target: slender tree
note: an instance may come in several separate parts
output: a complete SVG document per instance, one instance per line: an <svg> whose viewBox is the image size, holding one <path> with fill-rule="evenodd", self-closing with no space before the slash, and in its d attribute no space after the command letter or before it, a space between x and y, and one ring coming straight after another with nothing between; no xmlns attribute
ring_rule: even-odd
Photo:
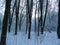
<svg viewBox="0 0 60 45"><path fill-rule="evenodd" d="M59 6L58 11L58 24L57 35L60 40L60 0L59 1L59 3L58 8Z"/></svg>
<svg viewBox="0 0 60 45"><path fill-rule="evenodd" d="M28 2L26 0L26 33L27 35L28 25Z"/></svg>
<svg viewBox="0 0 60 45"><path fill-rule="evenodd" d="M42 30L43 26L42 28L43 24L43 18L42 20L43 16L42 14L43 8L43 0L39 0L38 9L38 37L39 35L40 30L41 28L41 33L42 35Z"/></svg>
<svg viewBox="0 0 60 45"><path fill-rule="evenodd" d="M1 28L1 18L0 20L0 30Z"/></svg>
<svg viewBox="0 0 60 45"><path fill-rule="evenodd" d="M23 18L24 18L23 11L26 5L25 3L27 2L25 0L24 7L22 7L20 15L19 27L19 30L21 30ZM22 3L23 5L23 0Z"/></svg>
<svg viewBox="0 0 60 45"><path fill-rule="evenodd" d="M6 45L6 41L7 29L8 19L10 12L10 10L11 0L4 0L6 1L5 10L3 21L2 32L1 36L1 40L0 45Z"/></svg>
<svg viewBox="0 0 60 45"><path fill-rule="evenodd" d="M40 25L40 21L39 18L40 18L39 14L40 8L39 7L39 3L38 6L38 34L37 34L39 37L39 31L40 27L39 29Z"/></svg>
<svg viewBox="0 0 60 45"><path fill-rule="evenodd" d="M16 8L15 12L16 16L16 21L15 32L15 36L17 34L18 22L19 10L20 5L20 0L17 1L18 3L16 3ZM18 5L17 6L17 4L18 4ZM18 2L18 1L19 1L19 2Z"/></svg>
<svg viewBox="0 0 60 45"><path fill-rule="evenodd" d="M36 18L37 6L37 0L36 0L36 4L35 15L35 27L34 25L35 29L35 33L36 31Z"/></svg>
<svg viewBox="0 0 60 45"><path fill-rule="evenodd" d="M32 12L33 4L33 0L27 0L28 8L28 21L29 25L28 30L28 39L30 39L31 27L31 22Z"/></svg>
<svg viewBox="0 0 60 45"><path fill-rule="evenodd" d="M20 14L20 19L19 26L19 30L21 30L22 22L22 20L24 16L22 13L24 9L24 7L23 7Z"/></svg>
<svg viewBox="0 0 60 45"><path fill-rule="evenodd" d="M39 19L41 23L41 34L43 34L43 29L42 31L43 27L43 18L42 20L43 16L42 12L43 10L43 0L39 0L40 7L41 15L40 19Z"/></svg>
<svg viewBox="0 0 60 45"><path fill-rule="evenodd" d="M43 25L42 32L43 35L43 32L45 25L46 18L48 9L48 0L46 2L46 6L45 13Z"/></svg>
<svg viewBox="0 0 60 45"><path fill-rule="evenodd" d="M20 19L19 26L19 30L21 30L22 23L23 15L21 10Z"/></svg>
<svg viewBox="0 0 60 45"><path fill-rule="evenodd" d="M12 10L12 14L10 15L9 22L8 31L9 33L11 28L13 16L14 15L14 11L16 7L16 1L18 0L15 0L15 2Z"/></svg>

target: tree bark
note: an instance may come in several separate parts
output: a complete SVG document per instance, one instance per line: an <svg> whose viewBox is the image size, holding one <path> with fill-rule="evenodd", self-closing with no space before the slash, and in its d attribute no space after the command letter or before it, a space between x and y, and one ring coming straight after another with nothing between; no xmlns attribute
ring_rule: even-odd
<svg viewBox="0 0 60 45"><path fill-rule="evenodd" d="M20 4L20 0L18 0L19 2L18 3L18 7L16 2L16 13L15 11L16 15L16 20L15 31L15 36L17 33L18 26L18 22L19 10Z"/></svg>
<svg viewBox="0 0 60 45"><path fill-rule="evenodd" d="M28 8L28 15L29 19L28 20L29 24L28 31L28 39L30 39L31 27L31 22L32 12L33 4L33 0L27 0Z"/></svg>
<svg viewBox="0 0 60 45"><path fill-rule="evenodd" d="M11 28L13 16L14 15L14 11L16 7L16 1L18 0L15 0L15 3L14 3L12 15L10 15L9 24L8 29L8 31L9 33Z"/></svg>
<svg viewBox="0 0 60 45"><path fill-rule="evenodd" d="M6 0L5 11L3 21L2 32L1 36L1 40L0 44L2 45L6 45L6 41L7 31L8 19L9 13L10 15L10 10L11 0Z"/></svg>
<svg viewBox="0 0 60 45"><path fill-rule="evenodd" d="M42 30L42 35L44 30L46 18L48 9L48 0L46 2L46 5L45 14L44 18Z"/></svg>
<svg viewBox="0 0 60 45"><path fill-rule="evenodd" d="M57 34L59 40L60 38L60 0L59 1L59 3L58 8L59 6L58 11L58 25Z"/></svg>

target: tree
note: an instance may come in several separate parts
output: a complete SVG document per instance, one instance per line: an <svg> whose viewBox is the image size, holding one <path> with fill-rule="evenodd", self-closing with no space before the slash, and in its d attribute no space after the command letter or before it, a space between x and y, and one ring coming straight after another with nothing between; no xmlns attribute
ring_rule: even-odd
<svg viewBox="0 0 60 45"><path fill-rule="evenodd" d="M43 16L43 13L42 15L43 12L42 13L43 10L43 1L45 0L39 0L38 9L38 37L39 35L40 30L41 28L41 33L42 35L42 31L43 27L42 28L43 24L43 18L42 20Z"/></svg>
<svg viewBox="0 0 60 45"><path fill-rule="evenodd" d="M15 9L16 20L15 31L15 36L17 34L18 22L19 10L20 4L20 0L18 0L16 4L16 11ZM18 1L19 1L19 2L18 3ZM18 4L18 5L17 6L17 4Z"/></svg>
<svg viewBox="0 0 60 45"><path fill-rule="evenodd" d="M10 10L11 0L4 0L6 1L5 10L3 21L2 32L1 36L1 40L0 44L2 45L6 45L6 41L7 29L8 19L9 13L10 15Z"/></svg>
<svg viewBox="0 0 60 45"><path fill-rule="evenodd" d="M15 0L14 7L13 5L12 13L9 17L9 22L8 31L9 33L11 28L13 16L14 15L14 11L16 7L16 0Z"/></svg>
<svg viewBox="0 0 60 45"><path fill-rule="evenodd" d="M46 18L48 9L48 0L46 0L46 5L45 14L44 18L43 25L41 32L42 35L44 30Z"/></svg>
<svg viewBox="0 0 60 45"><path fill-rule="evenodd" d="M43 27L43 18L42 20L43 16L43 12L42 14L43 8L43 1L45 0L39 0L40 8L41 13L41 17L39 18L41 25L40 23L41 27L41 34L43 34L43 29L42 31Z"/></svg>
<svg viewBox="0 0 60 45"><path fill-rule="evenodd" d="M36 31L36 18L37 6L37 0L36 0L36 4L35 15L35 27L34 25L35 29L35 33Z"/></svg>
<svg viewBox="0 0 60 45"><path fill-rule="evenodd" d="M59 6L58 11L58 24L57 35L60 40L60 0L59 1L59 3L58 8Z"/></svg>
<svg viewBox="0 0 60 45"><path fill-rule="evenodd" d="M1 18L0 20L0 30L1 28Z"/></svg>
<svg viewBox="0 0 60 45"><path fill-rule="evenodd" d="M28 32L28 39L30 39L31 27L31 22L32 12L33 4L33 0L27 0L27 4L28 12L28 25L29 23Z"/></svg>
<svg viewBox="0 0 60 45"><path fill-rule="evenodd" d="M40 9L39 11L40 7L39 9L39 3L38 6L38 34L37 34L39 37L39 32L40 26L40 22L39 17L40 19L39 13Z"/></svg>
<svg viewBox="0 0 60 45"><path fill-rule="evenodd" d="M26 2L26 33L27 35L28 25L28 2Z"/></svg>

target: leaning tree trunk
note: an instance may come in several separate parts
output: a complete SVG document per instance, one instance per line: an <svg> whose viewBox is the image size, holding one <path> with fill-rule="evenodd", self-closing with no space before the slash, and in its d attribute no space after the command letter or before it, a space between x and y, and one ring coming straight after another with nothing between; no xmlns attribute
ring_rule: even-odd
<svg viewBox="0 0 60 45"><path fill-rule="evenodd" d="M8 32L10 32L11 27L12 23L13 16L14 14L14 10L16 7L16 1L18 0L15 0L14 6L13 7L12 14L9 16L11 16L9 20Z"/></svg>
<svg viewBox="0 0 60 45"><path fill-rule="evenodd" d="M7 31L8 19L10 12L10 10L11 0L6 0L5 12L4 16L2 29L1 40L0 45L6 45L6 39Z"/></svg>
<svg viewBox="0 0 60 45"><path fill-rule="evenodd" d="M46 6L45 13L43 25L42 29L42 33L43 33L45 25L46 19L48 8L48 0L46 2Z"/></svg>
<svg viewBox="0 0 60 45"><path fill-rule="evenodd" d="M59 1L59 6L58 4L59 9L58 14L58 26L57 33L59 40L60 38L60 0Z"/></svg>

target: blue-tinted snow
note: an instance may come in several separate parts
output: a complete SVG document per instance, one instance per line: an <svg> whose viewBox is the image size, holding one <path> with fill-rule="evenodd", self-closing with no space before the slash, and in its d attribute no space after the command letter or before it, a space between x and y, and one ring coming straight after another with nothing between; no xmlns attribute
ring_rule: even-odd
<svg viewBox="0 0 60 45"><path fill-rule="evenodd" d="M60 41L57 37L57 36L56 32L48 33L50 32L45 32L44 35L39 35L41 36L37 37L34 32L31 32L31 39L29 39L26 37L28 36L23 33L23 32L19 32L17 33L19 34L15 35L12 33L7 33L7 37L6 42L7 45L59 45L60 44L59 41Z"/></svg>

